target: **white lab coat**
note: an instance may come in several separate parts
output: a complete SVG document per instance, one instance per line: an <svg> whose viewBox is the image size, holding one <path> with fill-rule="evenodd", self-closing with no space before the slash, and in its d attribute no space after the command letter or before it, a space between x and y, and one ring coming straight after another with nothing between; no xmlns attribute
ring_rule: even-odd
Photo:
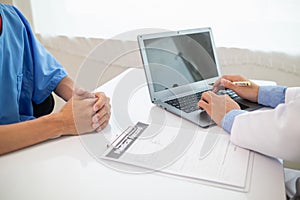
<svg viewBox="0 0 300 200"><path fill-rule="evenodd" d="M245 113L237 116L234 121L231 132L231 141L238 146L249 149L271 156L295 162L300 162L300 87L290 88L286 89L285 103L279 105L275 108L270 110L263 110Z"/></svg>

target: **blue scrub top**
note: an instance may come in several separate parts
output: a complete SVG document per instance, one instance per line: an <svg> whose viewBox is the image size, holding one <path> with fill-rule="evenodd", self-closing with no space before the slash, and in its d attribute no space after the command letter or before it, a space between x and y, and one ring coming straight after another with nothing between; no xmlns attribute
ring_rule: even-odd
<svg viewBox="0 0 300 200"><path fill-rule="evenodd" d="M45 48L39 43L30 27L29 23L21 13L15 7L8 5L0 4L0 14L2 18L2 32L0 36L0 124L8 124L15 123L27 120L34 119L32 101L38 104L42 102L48 97L58 84L67 74L65 70Z"/></svg>

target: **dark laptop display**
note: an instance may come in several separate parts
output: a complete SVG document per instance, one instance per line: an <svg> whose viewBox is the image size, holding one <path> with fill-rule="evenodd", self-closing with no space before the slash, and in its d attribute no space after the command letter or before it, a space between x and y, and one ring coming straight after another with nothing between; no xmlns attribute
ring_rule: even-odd
<svg viewBox="0 0 300 200"><path fill-rule="evenodd" d="M202 33L182 35L149 39L144 41L145 49L150 71L154 85L154 89L156 92L174 87L177 87L185 84L197 82L218 76L218 72L213 51L212 44L210 40L209 32L202 32ZM201 62L201 57L209 57L212 62ZM196 54L200 51L204 51L204 54ZM177 80L175 76L181 76ZM203 58L203 60L207 60L207 58ZM169 77L165 75L169 73ZM195 48L190 48L192 46ZM194 43L193 45L189 44Z"/></svg>

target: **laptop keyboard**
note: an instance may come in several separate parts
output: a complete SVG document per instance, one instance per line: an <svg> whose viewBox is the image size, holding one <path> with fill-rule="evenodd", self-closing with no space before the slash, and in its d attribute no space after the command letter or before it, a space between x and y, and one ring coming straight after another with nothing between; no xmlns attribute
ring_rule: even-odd
<svg viewBox="0 0 300 200"><path fill-rule="evenodd" d="M175 107L187 113L189 113L198 110L199 108L197 104L200 99L203 92L206 92L204 91L202 92L200 92L186 96L166 101L166 103Z"/></svg>
<svg viewBox="0 0 300 200"><path fill-rule="evenodd" d="M164 103L166 103L179 109L187 113L189 113L198 110L199 108L197 104L200 99L203 92L207 92L205 91L201 92L200 92L186 96L169 100ZM228 89L222 91L221 94L226 94L230 96L234 101L239 96L233 91Z"/></svg>

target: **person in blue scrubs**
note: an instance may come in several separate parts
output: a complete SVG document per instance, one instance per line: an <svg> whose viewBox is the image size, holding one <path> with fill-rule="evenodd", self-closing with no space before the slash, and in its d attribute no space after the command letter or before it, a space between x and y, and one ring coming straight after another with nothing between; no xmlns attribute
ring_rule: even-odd
<svg viewBox="0 0 300 200"><path fill-rule="evenodd" d="M36 38L28 22L19 10L10 5L0 4L0 155L5 153L23 148L60 135L75 135L88 132L99 131L107 125L110 118L110 109L109 98L103 93L92 93L79 89L74 89L73 81L69 78L65 70L56 60L39 42ZM50 114L36 118L34 114L34 105L39 105L49 97L53 91L68 103L57 113Z"/></svg>

